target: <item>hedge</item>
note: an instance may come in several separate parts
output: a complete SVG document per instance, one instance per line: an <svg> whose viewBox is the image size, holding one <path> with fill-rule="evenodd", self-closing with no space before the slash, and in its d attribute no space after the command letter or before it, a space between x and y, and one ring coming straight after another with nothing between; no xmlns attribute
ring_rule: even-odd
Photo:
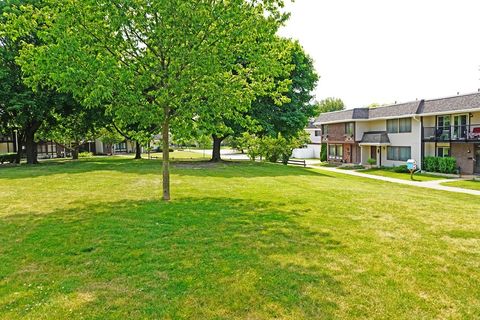
<svg viewBox="0 0 480 320"><path fill-rule="evenodd" d="M15 163L17 154L15 153L8 153L6 154L0 154L0 164L2 164L6 162L13 163Z"/></svg>
<svg viewBox="0 0 480 320"><path fill-rule="evenodd" d="M455 158L451 157L424 157L423 169L429 172L436 172L440 173L453 174L457 173L457 163Z"/></svg>

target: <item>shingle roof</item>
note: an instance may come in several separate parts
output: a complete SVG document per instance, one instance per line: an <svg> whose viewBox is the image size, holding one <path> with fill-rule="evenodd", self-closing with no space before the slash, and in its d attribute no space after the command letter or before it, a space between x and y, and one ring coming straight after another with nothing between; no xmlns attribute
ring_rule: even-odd
<svg viewBox="0 0 480 320"><path fill-rule="evenodd" d="M374 108L369 109L369 119L381 118L392 117L401 117L403 116L417 114L421 101L415 101L413 102L403 103Z"/></svg>
<svg viewBox="0 0 480 320"><path fill-rule="evenodd" d="M316 120L316 123L320 122L321 123L331 122L338 121L344 121L359 119L368 119L368 108L354 108L356 109L351 109L340 111L325 113L321 114Z"/></svg>
<svg viewBox="0 0 480 320"><path fill-rule="evenodd" d="M369 119L392 118L426 114L452 112L473 109L480 109L480 92L476 93L437 99L427 100L423 100L405 103L391 105L375 108L359 108L341 111L321 114L316 120L315 124L350 121L362 119L365 120Z"/></svg>
<svg viewBox="0 0 480 320"><path fill-rule="evenodd" d="M480 108L480 93L472 93L474 94L461 95L452 97L430 100L426 100L423 107L420 111L423 114L455 111Z"/></svg>
<svg viewBox="0 0 480 320"><path fill-rule="evenodd" d="M365 132L360 143L363 144L390 144L390 141L387 132L383 131L377 131L373 132Z"/></svg>

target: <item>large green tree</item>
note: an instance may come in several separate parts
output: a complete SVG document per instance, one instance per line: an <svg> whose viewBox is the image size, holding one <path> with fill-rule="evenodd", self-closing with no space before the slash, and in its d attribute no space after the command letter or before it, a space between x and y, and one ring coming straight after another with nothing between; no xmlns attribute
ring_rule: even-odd
<svg viewBox="0 0 480 320"><path fill-rule="evenodd" d="M17 131L19 147L17 159L18 163L24 146L28 165L37 163L36 133L46 121L50 120L53 114L64 107L65 97L52 90L48 90L38 84L32 88L24 84L22 71L16 60L19 56L21 47L26 44L34 46L39 44L38 32L41 28L37 25L33 26L19 36L12 38L6 31L7 16L18 13L18 5L31 5L37 8L43 6L43 1L23 0L6 0L0 2L0 108L1 120L0 125L5 129Z"/></svg>
<svg viewBox="0 0 480 320"><path fill-rule="evenodd" d="M227 113L238 105L221 103L223 94L216 95L216 88L220 85L231 89L222 92L235 92L235 96L241 96L242 105L255 97L255 93L272 85L272 80L279 72L273 46L276 31L287 16L279 12L283 4L283 0L239 0L223 1L201 0L166 0L162 1L142 0L84 0L80 1L47 0L48 6L38 9L31 6L23 7L23 15L10 15L10 32L20 38L26 30L42 25L41 46L25 45L19 60L30 84L46 83L64 92L71 92L86 105L97 106L107 100L112 102L111 108L126 121L134 115L147 125L161 123L163 139L163 150L168 150L170 129L179 133L191 130L191 121L207 110L214 108L216 113ZM170 199L169 153L163 152L163 199ZM239 54L250 62L248 67L238 63ZM205 105L200 102L206 96L215 103Z"/></svg>
<svg viewBox="0 0 480 320"><path fill-rule="evenodd" d="M287 39L278 39L279 45L282 49L278 54L278 59L281 63L283 72L275 78L275 85L272 89L273 96L268 91L261 95L257 96L250 107L244 110L237 110L237 114L218 114L212 119L208 119L208 124L216 124L212 128L213 146L212 161L220 161L220 146L223 140L229 136L239 137L245 132L255 133L262 136L277 137L279 133L285 140L295 137L307 126L309 119L317 114L317 107L313 100L313 93L319 78L314 68L312 59L308 56L298 42ZM279 99L275 94L279 92L284 92L283 99Z"/></svg>

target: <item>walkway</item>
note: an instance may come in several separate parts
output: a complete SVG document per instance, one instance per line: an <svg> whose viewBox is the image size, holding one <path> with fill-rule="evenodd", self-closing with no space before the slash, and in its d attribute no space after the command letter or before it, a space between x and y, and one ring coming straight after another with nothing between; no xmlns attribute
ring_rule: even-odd
<svg viewBox="0 0 480 320"><path fill-rule="evenodd" d="M398 179L394 178L371 175L355 171L338 169L336 168L308 165L309 168L317 169L344 174L361 177L390 182L412 186L452 192L461 193L480 196L480 191L476 190L464 189L460 188L441 185L441 183L459 181L467 179L450 179L426 181L418 182L420 181L414 181Z"/></svg>

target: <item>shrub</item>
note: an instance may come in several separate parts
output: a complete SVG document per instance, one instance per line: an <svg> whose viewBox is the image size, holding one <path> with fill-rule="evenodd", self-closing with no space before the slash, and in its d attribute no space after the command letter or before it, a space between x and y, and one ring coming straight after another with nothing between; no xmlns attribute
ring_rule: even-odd
<svg viewBox="0 0 480 320"><path fill-rule="evenodd" d="M410 172L407 167L407 165L399 165L401 166L394 167L391 169L393 172L400 173L410 173Z"/></svg>
<svg viewBox="0 0 480 320"><path fill-rule="evenodd" d="M321 162L326 162L327 160L327 151L328 145L326 143L322 143L321 146L320 158Z"/></svg>
<svg viewBox="0 0 480 320"><path fill-rule="evenodd" d="M0 164L2 164L6 162L11 163L15 163L17 154L13 153L7 153L5 154L0 154Z"/></svg>
<svg viewBox="0 0 480 320"><path fill-rule="evenodd" d="M372 158L369 158L367 161L368 164L372 166L376 164L377 162L377 160Z"/></svg>
<svg viewBox="0 0 480 320"><path fill-rule="evenodd" d="M439 162L440 172L444 173L453 174L457 172L457 163L455 158L451 157L443 157L445 158L440 158Z"/></svg>
<svg viewBox="0 0 480 320"><path fill-rule="evenodd" d="M78 157L81 158L89 158L93 157L93 153L91 152L82 152L78 154Z"/></svg>
<svg viewBox="0 0 480 320"><path fill-rule="evenodd" d="M453 174L457 172L457 163L455 158L451 157L425 157L423 165L424 170L431 172L436 172L449 174Z"/></svg>
<svg viewBox="0 0 480 320"><path fill-rule="evenodd" d="M439 159L441 158L436 157L428 156L430 157L425 157L423 163L424 161L423 166L424 170L431 172L440 172L439 169Z"/></svg>

